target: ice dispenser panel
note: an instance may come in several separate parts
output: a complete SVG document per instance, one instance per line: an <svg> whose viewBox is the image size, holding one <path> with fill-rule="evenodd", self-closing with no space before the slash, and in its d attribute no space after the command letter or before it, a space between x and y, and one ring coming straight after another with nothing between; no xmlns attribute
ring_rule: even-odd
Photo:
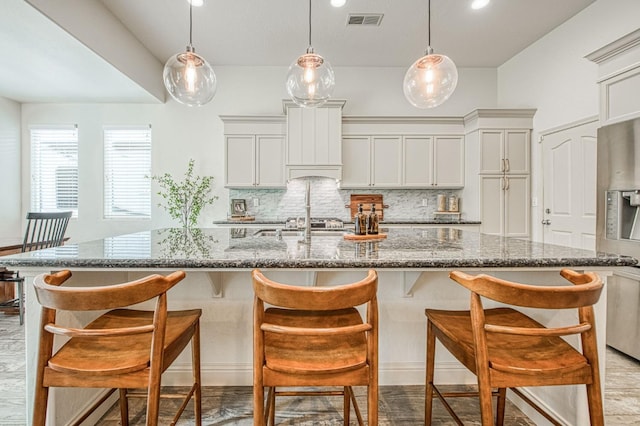
<svg viewBox="0 0 640 426"><path fill-rule="evenodd" d="M620 239L631 240L640 240L640 209L637 207L640 206L640 190L632 190L628 191L606 191L606 238L614 240Z"/></svg>

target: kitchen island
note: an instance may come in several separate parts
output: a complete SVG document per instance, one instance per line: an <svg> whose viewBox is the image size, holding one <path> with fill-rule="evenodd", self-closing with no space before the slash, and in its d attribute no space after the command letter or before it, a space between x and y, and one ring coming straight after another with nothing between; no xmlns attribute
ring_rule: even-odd
<svg viewBox="0 0 640 426"><path fill-rule="evenodd" d="M616 268L636 264L632 258L481 234L455 228L410 229L391 228L385 239L357 242L345 240L342 231L321 231L312 235L310 244L303 244L297 232L277 233L247 228L195 229L186 234L182 229L164 229L113 237L2 258L0 265L19 269L29 282L36 274L68 268L74 273L69 285L100 285L131 280L153 272L163 273L178 269L187 270L187 278L170 292L170 309L202 307L202 377L204 385L252 385L252 290L250 272L253 268L263 269L270 278L290 284L326 286L352 282L362 278L369 267L379 270L380 341L380 384L424 384L425 308L468 309L469 292L448 279L448 271L458 269L473 273L485 272L507 279L540 285L558 285L564 282L557 272L564 267L598 272L604 279ZM544 404L567 424L584 424L587 415L583 388L566 387L525 390L528 395ZM51 409L57 425L71 420L100 394L74 389L57 389L52 392ZM31 286L27 285L27 305L26 337L28 406L31 410L39 308ZM452 383L473 382L473 377L444 350L439 350L436 359L436 381ZM184 354L164 376L165 383L182 383L189 373L189 355ZM606 298L605 293L596 307L600 352L604 358ZM543 322L552 316L547 311L534 314ZM85 315L77 315L77 322L89 320ZM523 409L530 417L539 420L530 410ZM561 318L554 312L554 320Z"/></svg>

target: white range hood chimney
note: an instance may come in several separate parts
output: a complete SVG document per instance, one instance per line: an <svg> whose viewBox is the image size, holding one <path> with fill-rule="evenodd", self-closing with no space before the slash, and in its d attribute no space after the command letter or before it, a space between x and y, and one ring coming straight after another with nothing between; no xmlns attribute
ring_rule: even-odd
<svg viewBox="0 0 640 426"><path fill-rule="evenodd" d="M341 180L342 176L342 109L346 100L329 100L320 107L312 108L301 107L290 100L283 100L283 109L287 119L285 174L288 180L303 177L326 177Z"/></svg>

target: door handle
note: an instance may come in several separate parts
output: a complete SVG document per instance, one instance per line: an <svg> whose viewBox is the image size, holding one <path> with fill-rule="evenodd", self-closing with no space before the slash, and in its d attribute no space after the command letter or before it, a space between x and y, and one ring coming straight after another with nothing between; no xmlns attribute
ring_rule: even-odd
<svg viewBox="0 0 640 426"><path fill-rule="evenodd" d="M542 220L541 223L544 225L550 225L551 223L552 222L548 219L544 219L546 220Z"/></svg>
<svg viewBox="0 0 640 426"><path fill-rule="evenodd" d="M505 190L509 190L510 185L509 184L509 178L507 177L505 177L505 183L506 181Z"/></svg>
<svg viewBox="0 0 640 426"><path fill-rule="evenodd" d="M505 170L506 172L510 172L510 164L509 159L505 159Z"/></svg>

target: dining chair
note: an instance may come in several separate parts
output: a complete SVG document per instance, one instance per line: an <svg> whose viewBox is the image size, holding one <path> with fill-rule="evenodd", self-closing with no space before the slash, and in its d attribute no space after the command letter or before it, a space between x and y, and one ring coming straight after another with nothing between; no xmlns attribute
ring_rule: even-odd
<svg viewBox="0 0 640 426"><path fill-rule="evenodd" d="M463 424L445 398L460 396L479 396L482 426L494 425L492 396L497 396L495 424L504 424L506 390L509 389L554 425L561 425L558 421L538 406L517 388L526 387L585 384L591 425L604 425L603 409L593 306L599 299L604 284L596 273L580 273L565 268L559 273L573 285L551 286L523 284L504 280L483 274L474 276L458 271L451 272L449 277L471 291L469 311L457 311L426 309L427 323L427 337L425 425L431 425L432 403L434 397L438 398L458 424ZM469 370L477 376L478 392L441 392L434 383L434 363L436 339ZM578 324L555 325L547 327L516 309L512 306L549 310L577 309ZM489 309L483 309L483 298L495 301L508 306ZM581 349L577 349L562 338L571 335L579 336Z"/></svg>
<svg viewBox="0 0 640 426"><path fill-rule="evenodd" d="M152 275L133 281L114 285L96 286L62 286L72 275L67 270L52 274L43 274L36 277L34 283L37 300L42 306L34 401L33 426L45 426L49 389L55 387L108 388L107 396L119 389L121 425L129 425L128 397L147 397L146 425L158 425L160 397L170 396L184 399L173 419L173 425L193 398L196 425L201 425L200 336L199 325L201 309L167 311L167 292L185 277L184 271L174 272L166 276ZM160 394L162 375L190 342L193 382L187 393ZM64 311L106 311L81 329L64 323L64 317L57 315ZM148 311L125 308L149 300L155 300L154 310ZM79 424L105 401L106 396L89 408L75 424ZM54 335L69 338L60 348L54 351ZM142 393L134 389L146 389Z"/></svg>
<svg viewBox="0 0 640 426"><path fill-rule="evenodd" d="M368 424L372 426L378 424L378 338L377 273L369 269L367 276L358 282L332 287L305 287L278 283L267 278L257 269L252 273L254 293L253 363L254 425L275 424L275 408L276 396L316 395L335 395L344 397L344 424L349 425L351 402L360 426L364 423L352 389L353 386L367 386L367 402ZM356 307L364 305L366 312L364 320ZM339 390L315 390L328 387ZM268 391L265 405L264 391L266 387ZM290 390L278 390L278 388L295 388Z"/></svg>
<svg viewBox="0 0 640 426"><path fill-rule="evenodd" d="M62 246L69 220L73 214L70 210L65 212L29 212L26 217L27 223L21 250L22 253L46 248ZM15 298L0 305L0 309L5 310L14 310L17 304L20 324L22 325L24 321L24 277L20 276L19 271L3 271L0 281L14 283L15 287Z"/></svg>

